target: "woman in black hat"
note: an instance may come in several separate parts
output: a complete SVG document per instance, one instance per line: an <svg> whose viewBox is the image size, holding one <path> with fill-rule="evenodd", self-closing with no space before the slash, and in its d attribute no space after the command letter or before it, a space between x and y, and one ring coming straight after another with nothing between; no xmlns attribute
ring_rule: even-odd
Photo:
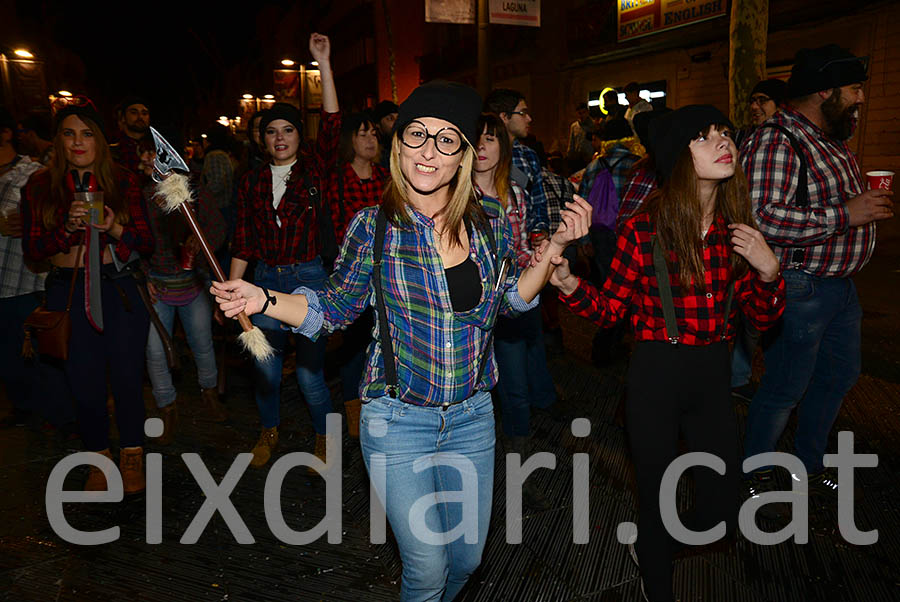
<svg viewBox="0 0 900 602"><path fill-rule="evenodd" d="M149 256L155 245L136 176L113 163L100 117L86 98L84 104L65 107L56 115L56 133L53 141L57 159L51 167L34 174L26 187L23 202L24 229L23 248L27 257L34 261L48 260L54 266L46 282L47 309L61 311L70 306L71 332L64 369L76 406L78 423L85 449L112 458L109 447L109 417L107 409L107 373L115 402L120 451L120 468L125 494L144 490L143 464L144 410L142 387L149 317L126 264L140 255ZM103 218L95 214L90 227L100 232L92 238L86 226L90 220L87 203L74 199L77 192L103 192ZM108 488L103 472L94 466L89 474L84 490L103 491ZM99 274L91 268L91 256L99 263ZM88 240L97 245L92 252L87 249Z"/></svg>
<svg viewBox="0 0 900 602"><path fill-rule="evenodd" d="M329 212L322 193L328 174L336 164L341 119L330 61L330 42L326 36L311 34L309 45L313 58L319 62L323 88L322 117L315 147L311 153L302 152L303 117L298 109L286 103L277 103L262 113L259 123L260 137L271 161L248 172L242 179L238 189L237 216L231 250L230 279L243 277L250 263L255 262L253 281L271 290L289 292L300 286L320 287L327 276L322 259L322 252L334 235ZM255 397L262 425L260 436L252 451L251 466L262 467L268 463L279 441L280 409L280 389L285 351L289 334L278 321L262 315L252 317L254 324L263 330L276 353L266 361L255 360ZM296 375L298 384L310 411L316 436L314 452L324 461L326 445L325 428L327 414L332 411L331 397L324 378L325 338L315 342L296 336Z"/></svg>
<svg viewBox="0 0 900 602"><path fill-rule="evenodd" d="M728 341L735 335L728 321L739 305L748 319L762 331L773 325L783 312L784 284L777 260L754 225L745 177L737 164L738 154L730 135L733 129L728 119L714 107L693 105L681 108L650 123L650 137L662 186L649 197L637 215L627 220L620 229L610 274L601 290L572 275L564 258L552 259L558 266L551 279L572 311L608 328L630 313L636 342L628 373L626 413L629 441L636 472L640 512L636 542L627 542L641 572L645 598L654 601L672 601L672 556L681 545L702 543L697 539L677 541L667 530L675 521L675 490L660 491L663 474L678 455L679 432L692 452L706 452L719 458L718 474L705 467L695 471L696 499L693 509L679 520L695 533L718 526L717 539L735 524L738 495L737 426L730 402ZM661 506L660 497L670 502Z"/></svg>
<svg viewBox="0 0 900 602"><path fill-rule="evenodd" d="M499 201L476 197L471 180L482 100L473 89L457 84L435 82L418 87L401 106L390 149L391 178L380 206L359 211L349 226L335 271L325 285L317 289L299 288L294 295L274 294L241 281L214 283L212 291L228 317L242 311L281 320L309 337L350 324L368 305L376 305L377 323L367 362L360 425L360 442L372 483L385 508L403 560L402 600L452 600L479 564L489 525L494 467L494 417L489 391L497 381L490 336L498 311L507 315L534 307L550 268L549 260L519 275L511 229ZM563 223L549 241L556 254L587 232L591 207L581 199L562 212Z"/></svg>

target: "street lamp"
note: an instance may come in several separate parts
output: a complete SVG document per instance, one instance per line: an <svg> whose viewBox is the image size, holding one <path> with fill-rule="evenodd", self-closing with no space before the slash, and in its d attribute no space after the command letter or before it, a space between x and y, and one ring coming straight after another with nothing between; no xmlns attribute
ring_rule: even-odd
<svg viewBox="0 0 900 602"><path fill-rule="evenodd" d="M272 94L265 94L263 98L267 100L272 100L274 99L274 95Z"/></svg>
<svg viewBox="0 0 900 602"><path fill-rule="evenodd" d="M34 55L26 49L20 49L13 50L15 55L21 58L29 59L33 59Z"/></svg>
<svg viewBox="0 0 900 602"><path fill-rule="evenodd" d="M242 98L246 100L251 100L255 97L251 94L247 93L242 95Z"/></svg>
<svg viewBox="0 0 900 602"><path fill-rule="evenodd" d="M58 95L64 97L71 97L72 95L72 93L66 90L60 90L59 92L58 90Z"/></svg>
<svg viewBox="0 0 900 602"><path fill-rule="evenodd" d="M318 67L319 65L318 61L313 60L313 61L310 62L310 65L314 67Z"/></svg>
<svg viewBox="0 0 900 602"><path fill-rule="evenodd" d="M282 65L286 67L291 67L295 65L295 61L294 61L290 59L283 59L281 62Z"/></svg>

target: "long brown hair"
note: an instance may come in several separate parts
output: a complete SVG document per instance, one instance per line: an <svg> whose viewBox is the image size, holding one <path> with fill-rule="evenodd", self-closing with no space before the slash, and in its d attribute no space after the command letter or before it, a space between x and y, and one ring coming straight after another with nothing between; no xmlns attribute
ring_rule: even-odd
<svg viewBox="0 0 900 602"><path fill-rule="evenodd" d="M664 249L674 253L676 260L672 262L666 257L671 271L677 270L682 288L686 289L693 285L699 290L705 290L702 237L702 211L699 195L697 177L690 148L686 147L679 156L668 180L657 190L653 192L644 204L644 210L655 224L658 238ZM726 223L743 223L757 229L751 210L747 181L738 162L734 175L719 182L716 188L714 215L723 217ZM733 279L739 279L749 270L747 260L732 251L730 258ZM709 127L701 133L707 135ZM724 126L716 126L721 130Z"/></svg>
<svg viewBox="0 0 900 602"><path fill-rule="evenodd" d="M91 130L95 143L95 159L92 170L98 184L99 189L103 191L103 202L115 212L115 222L124 224L131 220L127 205L117 186L117 173L120 168L113 163L109 146L102 131L94 121L84 115L75 115ZM45 228L51 229L57 226L56 219L57 209L60 205L69 206L69 198L65 183L66 174L69 168L66 158L61 123L53 139L56 159L48 169L50 176L50 196L42 204L42 217Z"/></svg>
<svg viewBox="0 0 900 602"><path fill-rule="evenodd" d="M480 229L490 227L486 213L476 197L472 179L472 169L475 157L475 152L471 144L466 143L462 151L463 155L460 167L448 186L450 199L447 206L439 212L444 214L444 229L449 232L451 245L462 246L459 230L462 224L473 225ZM392 138L390 164L391 180L387 183L383 196L382 207L388 220L395 225L411 223L405 208L409 203L408 189L409 185L400 167L399 160L401 132L397 131Z"/></svg>
<svg viewBox="0 0 900 602"><path fill-rule="evenodd" d="M493 113L482 113L479 118L477 129L479 135L487 134L497 138L500 152L499 159L494 175L494 183L499 201L505 210L509 202L510 184L510 173L512 158L512 146L507 129L500 117Z"/></svg>

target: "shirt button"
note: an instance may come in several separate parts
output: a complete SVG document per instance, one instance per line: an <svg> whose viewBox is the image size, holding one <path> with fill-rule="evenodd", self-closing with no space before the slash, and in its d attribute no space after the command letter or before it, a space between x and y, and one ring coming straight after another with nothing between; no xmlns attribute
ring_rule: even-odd
<svg viewBox="0 0 900 602"><path fill-rule="evenodd" d="M712 293L707 292L706 295L707 299L712 299L713 296Z"/></svg>
<svg viewBox="0 0 900 602"><path fill-rule="evenodd" d="M450 348L452 347L452 343L449 341L448 340L445 344L445 348Z"/></svg>
<svg viewBox="0 0 900 602"><path fill-rule="evenodd" d="M476 260L477 256L474 252L470 254L470 257L473 261Z"/></svg>
<svg viewBox="0 0 900 602"><path fill-rule="evenodd" d="M446 373L446 374L448 377L452 377L453 375L453 374L452 370L448 370Z"/></svg>

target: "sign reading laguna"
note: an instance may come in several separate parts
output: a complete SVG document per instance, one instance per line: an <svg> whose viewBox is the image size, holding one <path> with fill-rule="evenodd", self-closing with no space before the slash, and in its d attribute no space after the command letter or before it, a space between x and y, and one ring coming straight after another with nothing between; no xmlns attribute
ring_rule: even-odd
<svg viewBox="0 0 900 602"><path fill-rule="evenodd" d="M726 14L727 4L724 0L618 0L618 20L617 37L619 42L719 17Z"/></svg>
<svg viewBox="0 0 900 602"><path fill-rule="evenodd" d="M491 0L489 5L490 11L490 23L512 25L540 27L540 0Z"/></svg>

